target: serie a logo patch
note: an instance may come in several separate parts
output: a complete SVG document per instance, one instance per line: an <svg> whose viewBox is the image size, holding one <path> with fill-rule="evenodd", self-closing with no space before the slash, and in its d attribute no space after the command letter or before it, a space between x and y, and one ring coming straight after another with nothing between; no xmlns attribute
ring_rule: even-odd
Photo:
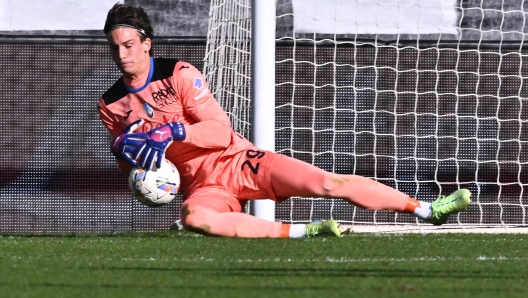
<svg viewBox="0 0 528 298"><path fill-rule="evenodd" d="M201 78L196 77L194 80L194 82L193 87L200 90L203 90L204 86L203 82Z"/></svg>

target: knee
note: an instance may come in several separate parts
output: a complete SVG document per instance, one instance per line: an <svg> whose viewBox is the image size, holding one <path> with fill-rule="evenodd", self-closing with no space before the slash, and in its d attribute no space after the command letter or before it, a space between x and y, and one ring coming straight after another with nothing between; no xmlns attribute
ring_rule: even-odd
<svg viewBox="0 0 528 298"><path fill-rule="evenodd" d="M209 234L210 230L210 226L207 221L208 213L215 212L207 208L199 205L188 204L183 203L181 211L181 222L184 228L189 231L196 232L202 234Z"/></svg>
<svg viewBox="0 0 528 298"><path fill-rule="evenodd" d="M324 195L327 196L331 196L338 190L342 188L351 183L352 183L353 177L354 176L349 175L345 175L330 173L326 173L326 174L323 181L323 187Z"/></svg>

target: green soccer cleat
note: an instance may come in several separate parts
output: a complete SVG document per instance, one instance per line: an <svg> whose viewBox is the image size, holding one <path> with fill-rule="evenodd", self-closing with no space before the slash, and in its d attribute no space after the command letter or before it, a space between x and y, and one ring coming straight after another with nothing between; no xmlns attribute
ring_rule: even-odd
<svg viewBox="0 0 528 298"><path fill-rule="evenodd" d="M431 208L431 219L428 221L434 225L441 225L447 222L448 217L453 214L466 210L466 209L471 201L470 198L472 194L469 190L465 189L460 189L447 196L442 196L432 203Z"/></svg>
<svg viewBox="0 0 528 298"><path fill-rule="evenodd" d="M305 237L309 238L313 237L322 236L339 237L341 236L341 232L339 228L339 224L334 220L328 220L324 221L314 221L306 225L305 230Z"/></svg>

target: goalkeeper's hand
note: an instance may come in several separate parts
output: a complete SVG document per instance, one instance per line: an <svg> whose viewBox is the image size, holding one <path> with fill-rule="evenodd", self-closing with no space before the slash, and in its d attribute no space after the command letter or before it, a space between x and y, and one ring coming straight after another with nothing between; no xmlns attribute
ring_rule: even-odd
<svg viewBox="0 0 528 298"><path fill-rule="evenodd" d="M131 133L143 124L144 120L140 119L132 123L125 128L112 142L111 151L116 158L120 160L125 160L133 166L136 166L136 163L132 155L135 149L145 141L145 137L140 136L143 134L137 134Z"/></svg>
<svg viewBox="0 0 528 298"><path fill-rule="evenodd" d="M179 141L183 141L186 136L185 129L183 123L172 122L151 130L146 136L146 140L140 145L136 149L133 154L134 159L139 160L139 165L146 170L153 168L155 161L156 167L161 168L161 163L164 158L166 148L171 144L173 140Z"/></svg>

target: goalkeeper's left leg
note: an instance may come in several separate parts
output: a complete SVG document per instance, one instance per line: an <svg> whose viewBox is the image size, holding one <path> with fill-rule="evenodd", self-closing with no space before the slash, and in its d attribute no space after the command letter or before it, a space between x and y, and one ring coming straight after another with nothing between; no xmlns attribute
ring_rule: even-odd
<svg viewBox="0 0 528 298"><path fill-rule="evenodd" d="M264 220L248 214L242 213L244 201L240 201L233 197L228 191L215 187L198 189L182 204L181 221L185 229L206 235L228 237L263 238L288 238L324 236L340 236L341 233L337 222L330 220L322 222L316 222L309 224L286 224Z"/></svg>

